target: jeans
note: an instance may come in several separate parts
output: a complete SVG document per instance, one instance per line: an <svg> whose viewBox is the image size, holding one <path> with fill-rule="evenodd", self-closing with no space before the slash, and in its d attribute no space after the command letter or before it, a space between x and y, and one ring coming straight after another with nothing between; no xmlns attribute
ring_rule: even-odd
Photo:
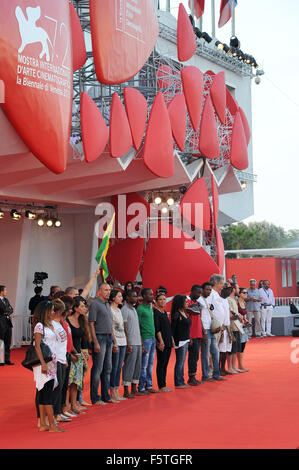
<svg viewBox="0 0 299 470"><path fill-rule="evenodd" d="M108 401L110 397L108 392L110 384L110 375L112 368L112 337L107 335L97 335L97 339L99 343L100 347L100 352L96 353L92 349L92 358L93 364L91 369L90 382L90 394L91 402L94 403L101 399L104 401ZM98 391L100 381L101 379L101 391L102 397L99 396Z"/></svg>
<svg viewBox="0 0 299 470"><path fill-rule="evenodd" d="M188 363L188 373L189 377L195 377L197 372L197 365L199 357L199 353L201 341L201 338L195 338L191 340L193 345L189 346Z"/></svg>
<svg viewBox="0 0 299 470"><path fill-rule="evenodd" d="M202 373L202 381L208 380L210 368L209 363L209 356L211 352L213 366L213 378L217 380L220 376L219 365L219 351L215 336L216 335L212 334L210 329L206 330L207 334L207 345L202 341L201 351Z"/></svg>
<svg viewBox="0 0 299 470"><path fill-rule="evenodd" d="M185 385L184 378L184 367L187 353L188 349L189 343L186 343L186 344L180 347L175 349L176 359L176 361L174 371L174 378L175 386L184 385Z"/></svg>
<svg viewBox="0 0 299 470"><path fill-rule="evenodd" d="M118 346L118 352L116 353L112 353L112 369L110 377L110 388L113 389L118 388L120 383L120 378L122 367L124 360L127 346Z"/></svg>
<svg viewBox="0 0 299 470"><path fill-rule="evenodd" d="M145 383L147 389L152 389L152 371L154 363L155 358L156 342L155 338L151 338L144 340L144 346L146 353L142 355L141 373L139 381L139 391L143 391L145 388Z"/></svg>

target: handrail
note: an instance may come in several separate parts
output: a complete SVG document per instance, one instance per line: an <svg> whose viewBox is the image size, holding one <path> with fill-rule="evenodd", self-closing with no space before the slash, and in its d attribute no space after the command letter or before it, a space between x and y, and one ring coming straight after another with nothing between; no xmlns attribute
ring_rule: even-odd
<svg viewBox="0 0 299 470"><path fill-rule="evenodd" d="M11 318L13 324L12 339L12 347L20 347L25 345L29 345L32 339L32 325L31 323L32 315L17 315L13 314Z"/></svg>
<svg viewBox="0 0 299 470"><path fill-rule="evenodd" d="M298 309L299 305L299 297L276 297L275 300L275 306L289 306L292 302Z"/></svg>

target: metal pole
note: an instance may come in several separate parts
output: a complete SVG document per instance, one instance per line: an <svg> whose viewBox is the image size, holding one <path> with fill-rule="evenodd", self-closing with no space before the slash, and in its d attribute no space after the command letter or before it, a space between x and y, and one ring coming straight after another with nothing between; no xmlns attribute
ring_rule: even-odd
<svg viewBox="0 0 299 470"><path fill-rule="evenodd" d="M191 0L190 4L191 14L193 18L194 16L194 0Z"/></svg>
<svg viewBox="0 0 299 470"><path fill-rule="evenodd" d="M166 11L170 12L170 0L167 0L166 5Z"/></svg>
<svg viewBox="0 0 299 470"><path fill-rule="evenodd" d="M198 22L198 26L201 32L203 31L203 16L202 16L197 20Z"/></svg>
<svg viewBox="0 0 299 470"><path fill-rule="evenodd" d="M211 0L211 8L212 24L212 37L214 40L215 36L215 0Z"/></svg>
<svg viewBox="0 0 299 470"><path fill-rule="evenodd" d="M231 10L232 26L232 37L235 36L235 2L236 1L232 0L231 5Z"/></svg>

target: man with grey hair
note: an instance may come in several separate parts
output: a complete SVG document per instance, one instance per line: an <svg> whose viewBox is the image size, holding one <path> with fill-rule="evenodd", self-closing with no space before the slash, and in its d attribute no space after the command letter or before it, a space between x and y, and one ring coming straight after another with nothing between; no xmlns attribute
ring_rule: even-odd
<svg viewBox="0 0 299 470"><path fill-rule="evenodd" d="M261 316L260 307L261 297L259 291L256 286L256 279L250 279L250 285L247 291L247 299L245 299L246 303L247 315L247 319L249 323L252 323L252 319L254 318L254 333L257 338L262 338L261 320ZM248 335L249 337L253 336L252 326L248 326Z"/></svg>

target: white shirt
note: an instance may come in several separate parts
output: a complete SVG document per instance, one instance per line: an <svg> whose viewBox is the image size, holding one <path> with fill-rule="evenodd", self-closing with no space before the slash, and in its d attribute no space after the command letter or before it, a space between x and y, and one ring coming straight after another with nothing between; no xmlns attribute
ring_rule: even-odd
<svg viewBox="0 0 299 470"><path fill-rule="evenodd" d="M198 300L198 301L202 308L201 313L201 317L203 328L206 330L210 329L211 325L211 316L207 307L206 302L209 306L209 302L204 297L200 296Z"/></svg>
<svg viewBox="0 0 299 470"><path fill-rule="evenodd" d="M226 326L230 326L230 309L228 299L221 298L224 311L225 315L223 325Z"/></svg>
<svg viewBox="0 0 299 470"><path fill-rule="evenodd" d="M219 293L212 289L212 291L210 295L207 299L208 303L212 305L213 305L214 309L212 311L212 315L223 325L225 317L225 312L222 300L224 300L220 297Z"/></svg>
<svg viewBox="0 0 299 470"><path fill-rule="evenodd" d="M56 345L56 355L57 361L63 364L66 364L67 342L67 335L64 329L60 323L54 320L52 323L57 340Z"/></svg>
<svg viewBox="0 0 299 470"><path fill-rule="evenodd" d="M260 288L259 291L260 297L262 300L261 299L261 304L266 304L270 305L275 306L275 300L273 292L270 288L268 289ZM262 306L261 307L262 309Z"/></svg>

